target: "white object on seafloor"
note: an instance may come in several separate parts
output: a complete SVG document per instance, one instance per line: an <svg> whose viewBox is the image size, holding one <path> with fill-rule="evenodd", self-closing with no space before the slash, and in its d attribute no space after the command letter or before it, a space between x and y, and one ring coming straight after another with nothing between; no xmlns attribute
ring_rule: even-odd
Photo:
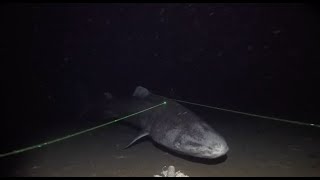
<svg viewBox="0 0 320 180"><path fill-rule="evenodd" d="M161 175L154 175L154 177L188 177L190 176L186 175L183 173L179 171L177 171L176 173L175 168L174 166L170 166L166 169L168 170L164 170L162 169ZM166 167L165 165L164 169Z"/></svg>

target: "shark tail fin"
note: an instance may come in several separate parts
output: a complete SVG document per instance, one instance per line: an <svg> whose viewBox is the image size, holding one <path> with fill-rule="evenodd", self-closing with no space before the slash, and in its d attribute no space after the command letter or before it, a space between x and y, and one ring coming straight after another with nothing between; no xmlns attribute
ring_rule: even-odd
<svg viewBox="0 0 320 180"><path fill-rule="evenodd" d="M105 92L104 95L107 100L109 100L113 99L113 97L111 93L109 92Z"/></svg>

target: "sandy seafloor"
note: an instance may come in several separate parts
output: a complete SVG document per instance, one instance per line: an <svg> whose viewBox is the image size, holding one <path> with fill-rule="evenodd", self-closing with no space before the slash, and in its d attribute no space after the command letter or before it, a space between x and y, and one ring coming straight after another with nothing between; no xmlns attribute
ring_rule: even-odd
<svg viewBox="0 0 320 180"><path fill-rule="evenodd" d="M320 128L310 127L290 124L212 110L206 110L199 114L205 119L211 119L213 128L225 137L230 149L227 156L214 161L201 161L178 156L167 152L162 148L155 146L148 138L142 139L127 150L122 149L137 135L137 131L117 123L56 143L37 149L0 159L2 168L1 176L46 176L55 177L59 176L80 177L101 177L105 176L122 177L150 177L161 173L163 167L173 165L178 170L191 177L224 176L222 177L249 176L320 176ZM70 128L61 126L55 128L53 126L48 134L43 134L44 138L49 140L60 137L68 132L76 132L77 124ZM33 144L40 143L35 140ZM97 125L102 123L97 121Z"/></svg>

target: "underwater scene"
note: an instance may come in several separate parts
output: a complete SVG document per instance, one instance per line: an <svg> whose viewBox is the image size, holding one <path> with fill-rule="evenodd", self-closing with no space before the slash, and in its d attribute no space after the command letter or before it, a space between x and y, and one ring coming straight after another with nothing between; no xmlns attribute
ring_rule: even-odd
<svg viewBox="0 0 320 180"><path fill-rule="evenodd" d="M317 86L320 79L317 62L320 57L320 29L318 5L307 3L4 3L1 7L2 26L1 31L2 87L3 91L4 113L1 119L1 144L0 149L1 177L316 177L320 176L320 151L319 90Z"/></svg>

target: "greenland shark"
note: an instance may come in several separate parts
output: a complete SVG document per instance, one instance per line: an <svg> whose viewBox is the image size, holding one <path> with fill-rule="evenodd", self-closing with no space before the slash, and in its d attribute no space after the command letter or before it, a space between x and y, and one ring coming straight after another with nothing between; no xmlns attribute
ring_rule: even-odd
<svg viewBox="0 0 320 180"><path fill-rule="evenodd" d="M143 137L148 136L157 144L177 153L193 157L209 159L214 159L224 155L228 152L229 148L224 138L204 121L193 112L175 101L152 93L145 87L137 86L129 100L118 100L111 95L111 93L104 93L108 101L105 113L105 117L119 117L129 113L134 113L159 104L165 101L166 104L144 112L137 115L124 120L139 129L140 133L126 148L130 147L135 142Z"/></svg>

